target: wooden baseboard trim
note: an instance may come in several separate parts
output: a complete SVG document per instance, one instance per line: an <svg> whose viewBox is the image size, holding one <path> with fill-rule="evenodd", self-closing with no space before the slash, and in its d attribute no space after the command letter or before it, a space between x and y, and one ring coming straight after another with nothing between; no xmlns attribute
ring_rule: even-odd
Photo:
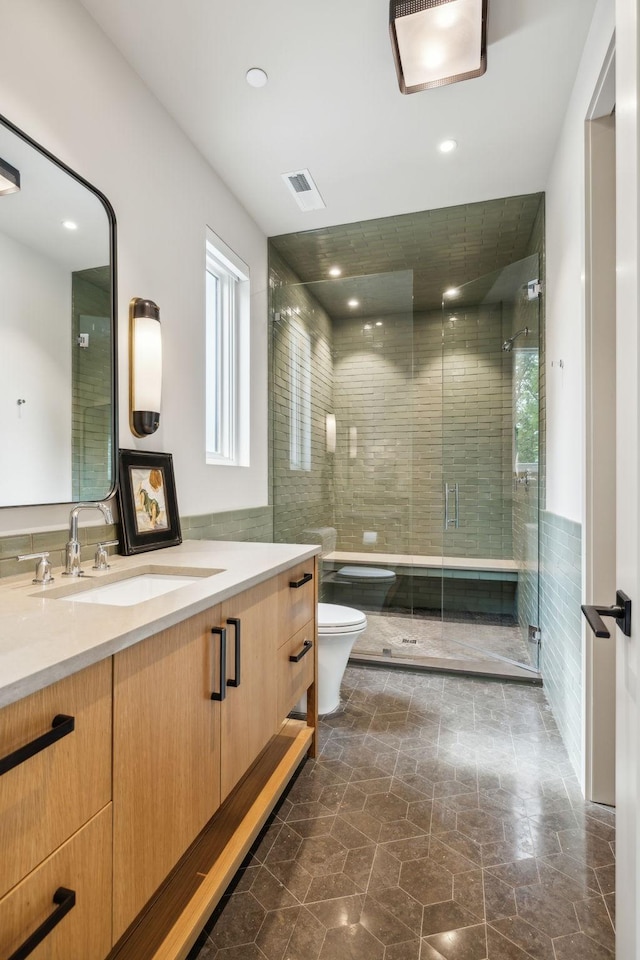
<svg viewBox="0 0 640 960"><path fill-rule="evenodd" d="M184 960L225 891L286 787L312 743L314 730L303 721L289 719L261 753L255 763L185 854L154 897L114 947L106 960Z"/></svg>

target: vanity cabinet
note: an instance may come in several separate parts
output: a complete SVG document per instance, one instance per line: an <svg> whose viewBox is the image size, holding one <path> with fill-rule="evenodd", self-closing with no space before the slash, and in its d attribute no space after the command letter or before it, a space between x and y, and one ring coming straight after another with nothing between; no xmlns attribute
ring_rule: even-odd
<svg viewBox="0 0 640 960"><path fill-rule="evenodd" d="M120 937L220 805L220 701L210 698L220 687L221 636L211 631L221 623L219 605L118 653L114 660L114 941Z"/></svg>
<svg viewBox="0 0 640 960"><path fill-rule="evenodd" d="M51 960L184 960L305 755L314 755L316 726L315 562L313 558L216 604L160 632L112 652L98 663L0 709L0 958L35 957ZM307 721L288 717L290 709L306 689L310 706Z"/></svg>

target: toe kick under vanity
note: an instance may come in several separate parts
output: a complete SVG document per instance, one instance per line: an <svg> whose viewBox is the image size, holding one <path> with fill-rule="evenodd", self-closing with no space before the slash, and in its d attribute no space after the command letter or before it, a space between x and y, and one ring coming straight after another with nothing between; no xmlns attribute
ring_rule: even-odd
<svg viewBox="0 0 640 960"><path fill-rule="evenodd" d="M110 570L71 582L54 570L55 582L39 587L23 576L0 582L0 960L170 960L185 957L304 756L316 754L316 547L196 541L134 557L113 557ZM133 602L123 593L109 600L96 587L161 579L182 576L170 592ZM308 704L307 721L287 717L305 690Z"/></svg>

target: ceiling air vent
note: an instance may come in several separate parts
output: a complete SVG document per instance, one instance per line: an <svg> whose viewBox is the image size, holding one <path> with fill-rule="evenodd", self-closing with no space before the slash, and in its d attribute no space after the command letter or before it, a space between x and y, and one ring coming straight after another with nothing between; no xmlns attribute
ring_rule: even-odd
<svg viewBox="0 0 640 960"><path fill-rule="evenodd" d="M314 182L308 169L282 174L282 178L289 189L301 210L308 211L325 208L325 204Z"/></svg>

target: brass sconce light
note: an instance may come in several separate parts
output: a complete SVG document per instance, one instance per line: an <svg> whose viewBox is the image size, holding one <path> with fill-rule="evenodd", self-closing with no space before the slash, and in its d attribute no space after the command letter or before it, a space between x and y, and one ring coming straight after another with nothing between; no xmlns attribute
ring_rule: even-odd
<svg viewBox="0 0 640 960"><path fill-rule="evenodd" d="M20 190L20 174L18 170L0 157L0 196L17 192Z"/></svg>
<svg viewBox="0 0 640 960"><path fill-rule="evenodd" d="M488 0L390 0L390 35L400 90L404 95L480 76L486 71L486 33Z"/></svg>
<svg viewBox="0 0 640 960"><path fill-rule="evenodd" d="M130 302L130 425L133 434L138 437L145 437L151 435L158 429L160 416L162 377L162 340L159 308L154 301L134 297Z"/></svg>

